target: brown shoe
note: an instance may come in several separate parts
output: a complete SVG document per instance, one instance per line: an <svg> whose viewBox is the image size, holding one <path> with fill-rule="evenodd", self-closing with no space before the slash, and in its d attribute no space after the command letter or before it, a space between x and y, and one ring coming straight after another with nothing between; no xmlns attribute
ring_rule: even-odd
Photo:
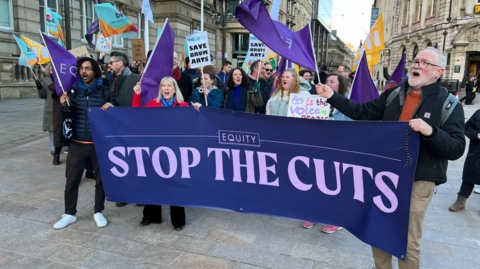
<svg viewBox="0 0 480 269"><path fill-rule="evenodd" d="M453 212L457 212L461 210L465 209L465 206L467 198L462 196L458 195L458 197L456 201L453 205L449 207L449 210Z"/></svg>

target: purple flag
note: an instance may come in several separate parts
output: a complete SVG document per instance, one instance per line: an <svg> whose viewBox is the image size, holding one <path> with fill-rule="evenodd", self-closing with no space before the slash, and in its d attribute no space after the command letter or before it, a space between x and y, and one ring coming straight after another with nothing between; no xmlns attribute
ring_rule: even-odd
<svg viewBox="0 0 480 269"><path fill-rule="evenodd" d="M350 100L359 103L365 103L370 101L380 96L379 95L375 85L370 74L368 66L365 52L364 52L356 73L354 80L352 84L350 95Z"/></svg>
<svg viewBox="0 0 480 269"><path fill-rule="evenodd" d="M310 29L310 25L306 26L298 32L293 32L283 24L277 21L272 21L266 8L261 0L244 0L236 9L236 16L238 21L242 25L272 50L281 56L305 68L315 70L317 69L314 52L313 51Z"/></svg>
<svg viewBox="0 0 480 269"><path fill-rule="evenodd" d="M86 39L90 48L94 49L95 47L95 46L92 41L93 39L93 34L97 33L99 29L99 23L98 19L95 19L87 30L87 34L85 35L85 39Z"/></svg>
<svg viewBox="0 0 480 269"><path fill-rule="evenodd" d="M392 83L396 83L394 84L399 85L402 83L402 80L405 76L405 70L406 54L403 54L402 58L401 59L393 73L390 78L385 85L386 86Z"/></svg>
<svg viewBox="0 0 480 269"><path fill-rule="evenodd" d="M142 98L142 104L145 104L158 96L159 90L160 82L164 77L172 75L173 64L174 44L175 34L169 23L168 19L166 19L161 34L154 47L148 60L141 80Z"/></svg>
<svg viewBox="0 0 480 269"><path fill-rule="evenodd" d="M77 59L71 53L61 46L55 41L43 33L41 33L42 38L47 49L49 53L53 69L52 71L54 78L55 87L57 95L60 96L65 92L70 90L77 82L77 71L76 67Z"/></svg>

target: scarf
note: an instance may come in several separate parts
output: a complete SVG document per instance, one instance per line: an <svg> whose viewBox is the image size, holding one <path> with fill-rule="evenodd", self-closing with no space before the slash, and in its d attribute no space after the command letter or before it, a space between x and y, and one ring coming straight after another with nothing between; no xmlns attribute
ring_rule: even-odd
<svg viewBox="0 0 480 269"><path fill-rule="evenodd" d="M181 75L182 73L179 67L175 67L177 68L173 69L172 73L172 77L177 81L181 78Z"/></svg>
<svg viewBox="0 0 480 269"><path fill-rule="evenodd" d="M99 88L103 86L103 81L101 78L97 78L91 85L85 85L83 81L84 80L79 80L77 86L79 93L83 95L89 95Z"/></svg>
<svg viewBox="0 0 480 269"><path fill-rule="evenodd" d="M229 89L225 108L228 109L246 112L246 108L247 90L246 88L239 85L240 86L235 86L235 88L233 89ZM235 103L235 99L237 99L236 101Z"/></svg>
<svg viewBox="0 0 480 269"><path fill-rule="evenodd" d="M171 107L175 104L176 100L176 98L174 97L170 100L166 100L162 95L160 102L161 100L162 107Z"/></svg>

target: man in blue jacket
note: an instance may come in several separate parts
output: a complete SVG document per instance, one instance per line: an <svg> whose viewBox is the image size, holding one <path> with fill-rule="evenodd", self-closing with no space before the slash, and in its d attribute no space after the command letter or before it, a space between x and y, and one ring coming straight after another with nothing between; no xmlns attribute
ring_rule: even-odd
<svg viewBox="0 0 480 269"><path fill-rule="evenodd" d="M78 190L86 160L90 158L93 164L96 184L95 187L95 200L94 213L93 217L98 227L106 227L107 221L101 212L104 210L105 196L96 153L88 118L89 108L100 107L104 110L118 104L116 97L113 91L103 85L100 68L98 64L94 59L87 57L77 59L77 74L79 77L78 83L69 91L64 93L60 99L60 103L64 106L69 104L73 114L72 123L73 128L72 133L72 138L66 163L66 184L64 196L65 196L65 213L59 221L54 224L54 229L62 229L75 222L77 210Z"/></svg>

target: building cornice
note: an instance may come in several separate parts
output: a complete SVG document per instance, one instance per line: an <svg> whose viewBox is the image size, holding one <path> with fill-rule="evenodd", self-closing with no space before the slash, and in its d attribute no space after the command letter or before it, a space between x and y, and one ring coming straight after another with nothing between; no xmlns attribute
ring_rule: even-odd
<svg viewBox="0 0 480 269"><path fill-rule="evenodd" d="M154 15L154 20L157 22L163 22L168 18L170 22L179 22L188 25L194 21L191 17L189 17L176 13L168 13L164 14L160 14ZM204 28L207 32L216 33L217 28L213 26L208 24L204 24Z"/></svg>
<svg viewBox="0 0 480 269"><path fill-rule="evenodd" d="M125 15L135 16L139 16L137 15L141 12L141 8L135 7L127 4L119 3L117 5L118 9L122 11L122 13L127 14Z"/></svg>

